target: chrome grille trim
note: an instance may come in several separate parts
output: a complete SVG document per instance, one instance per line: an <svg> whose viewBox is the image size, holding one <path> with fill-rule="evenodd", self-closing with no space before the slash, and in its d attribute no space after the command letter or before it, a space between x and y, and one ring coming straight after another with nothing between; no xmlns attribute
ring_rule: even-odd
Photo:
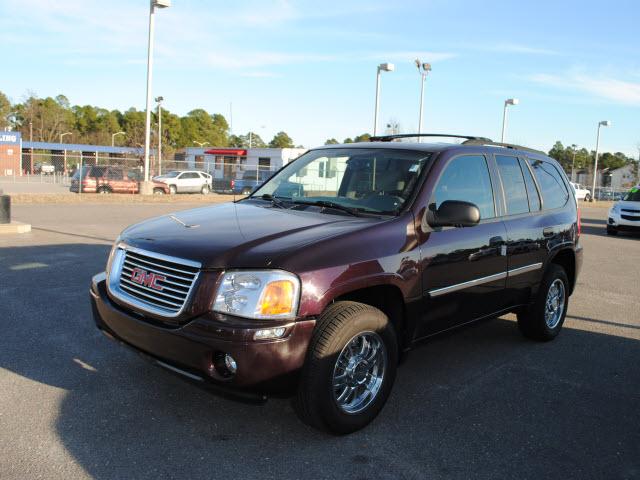
<svg viewBox="0 0 640 480"><path fill-rule="evenodd" d="M113 256L110 261L111 265L107 277L107 283L109 291L119 302L143 313L149 313L159 317L172 318L179 316L188 304L200 273L201 264L193 261L165 255L132 247L121 242L114 249ZM161 275L166 278L157 283L163 287L161 291L135 282L130 278L134 268L139 268L147 272Z"/></svg>

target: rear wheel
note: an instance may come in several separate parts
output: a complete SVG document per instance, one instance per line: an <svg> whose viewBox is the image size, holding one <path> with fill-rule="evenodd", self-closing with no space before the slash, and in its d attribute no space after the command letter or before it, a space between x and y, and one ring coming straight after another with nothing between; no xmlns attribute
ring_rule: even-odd
<svg viewBox="0 0 640 480"><path fill-rule="evenodd" d="M302 421L316 428L338 434L351 433L364 427L376 417L383 407L389 395L395 378L398 355L398 349L394 328L385 314L379 310L368 305L354 302L336 302L327 308L320 317L310 344L300 382L297 396L294 401L296 410Z"/></svg>
<svg viewBox="0 0 640 480"><path fill-rule="evenodd" d="M517 312L518 327L525 336L536 340L545 341L551 340L559 334L567 313L569 284L565 270L557 264L551 264L546 272L540 285L538 293L533 304Z"/></svg>
<svg viewBox="0 0 640 480"><path fill-rule="evenodd" d="M175 194L177 193L177 189L175 185L171 185L170 184L169 189L170 194Z"/></svg>
<svg viewBox="0 0 640 480"><path fill-rule="evenodd" d="M589 202L591 201L591 196L590 194L586 194L584 198L584 201Z"/></svg>
<svg viewBox="0 0 640 480"><path fill-rule="evenodd" d="M109 194L111 193L111 189L109 187L105 186L101 186L97 188L97 193L102 194Z"/></svg>
<svg viewBox="0 0 640 480"><path fill-rule="evenodd" d="M203 185L201 190L201 194L206 195L210 193L210 189L209 189L208 185Z"/></svg>

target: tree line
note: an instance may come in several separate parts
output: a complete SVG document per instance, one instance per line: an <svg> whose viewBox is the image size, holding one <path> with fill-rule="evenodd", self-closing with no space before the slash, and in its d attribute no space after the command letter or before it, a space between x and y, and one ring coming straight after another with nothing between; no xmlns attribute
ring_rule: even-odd
<svg viewBox="0 0 640 480"><path fill-rule="evenodd" d="M132 108L125 111L111 110L90 105L71 105L67 97L63 95L41 98L31 93L21 102L12 104L4 93L0 92L0 130L7 128L20 131L24 140L47 142L61 142L61 134L72 133L64 138L65 143L100 145L111 145L112 140L116 146L143 147L145 136L145 111ZM291 148L295 146L294 142L286 132L278 132L268 144L257 134L252 132L245 135L233 135L226 119L221 113L210 113L203 109L194 109L182 117L166 109L162 109L161 117L163 150L169 156L178 149L186 147L203 146L249 148L250 142L252 147ZM158 126L158 116L156 110L152 114L152 145L157 144ZM112 136L120 131L125 134Z"/></svg>
<svg viewBox="0 0 640 480"><path fill-rule="evenodd" d="M595 157L595 151L590 151L585 148L578 148L576 144L565 146L558 139L547 154L559 162L566 172L570 173L574 167L575 171L584 170L590 171L593 169ZM623 152L600 152L598 158L598 170L607 169L612 170L632 164L637 174L638 163L634 158L626 156Z"/></svg>

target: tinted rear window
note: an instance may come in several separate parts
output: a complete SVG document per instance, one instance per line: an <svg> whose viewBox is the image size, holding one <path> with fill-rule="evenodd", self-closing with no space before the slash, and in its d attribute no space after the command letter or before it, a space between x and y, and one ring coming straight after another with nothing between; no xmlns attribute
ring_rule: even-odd
<svg viewBox="0 0 640 480"><path fill-rule="evenodd" d="M519 164L517 157L496 155L496 160L498 167L504 190L507 210L507 215L514 215L529 212L529 206L525 184L522 171Z"/></svg>
<svg viewBox="0 0 640 480"><path fill-rule="evenodd" d="M539 194L531 173L526 163L521 159L520 164L521 168L524 175L525 181L529 202L529 207L532 212L541 210L541 204Z"/></svg>
<svg viewBox="0 0 640 480"><path fill-rule="evenodd" d="M545 161L529 159L529 163L533 171L541 191L543 202L543 207L545 210L558 208L564 206L569 198L569 193L557 168L549 162Z"/></svg>

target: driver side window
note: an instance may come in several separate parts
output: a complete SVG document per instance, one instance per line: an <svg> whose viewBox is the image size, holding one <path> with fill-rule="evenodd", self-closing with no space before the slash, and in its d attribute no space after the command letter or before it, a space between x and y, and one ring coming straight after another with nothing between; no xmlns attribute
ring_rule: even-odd
<svg viewBox="0 0 640 480"><path fill-rule="evenodd" d="M447 200L455 200L471 202L479 208L482 219L495 218L494 198L491 181L485 156L479 155L464 155L455 158L447 165L444 172L440 178L432 196L431 205L435 204L435 209L439 208L442 203Z"/></svg>

